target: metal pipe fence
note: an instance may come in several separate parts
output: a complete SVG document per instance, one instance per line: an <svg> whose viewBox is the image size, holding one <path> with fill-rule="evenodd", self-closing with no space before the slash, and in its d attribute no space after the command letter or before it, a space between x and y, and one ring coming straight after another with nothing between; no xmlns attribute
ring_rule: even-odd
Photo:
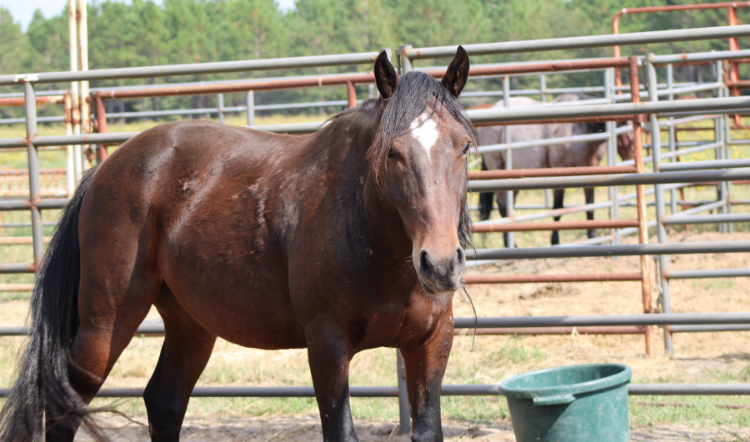
<svg viewBox="0 0 750 442"><path fill-rule="evenodd" d="M622 198L615 192L613 200L600 207L612 209L612 221L607 224L615 236L629 228L639 234L639 245L612 244L600 246L545 247L521 249L482 249L466 254L479 260L597 256L640 256L640 272L624 275L611 274L576 277L589 280L617 280L640 281L644 306L644 315L626 315L510 318L456 318L456 327L469 329L581 327L640 327L631 330L645 335L647 352L651 353L650 334L653 326L661 326L669 336L675 332L718 330L743 330L750 322L750 313L670 314L668 301L660 314L651 308L649 257L683 253L722 253L750 251L750 242L668 243L647 244L649 224L663 229L665 216L650 222L646 219L646 185L677 184L655 188L657 213L663 213L664 201L657 198L662 192L697 182L727 183L736 180L750 180L750 171L744 163L731 163L726 148L730 142L726 115L738 110L750 109L750 99L720 92L717 97L682 101L658 101L659 95L672 97L681 90L668 79L666 93L659 90L647 57L644 62L633 57L606 62L596 61L593 68L605 68L607 82L604 87L607 104L510 110L507 101L511 95L508 78L512 70L508 67L478 71L485 75L504 75L503 97L507 108L469 111L469 115L475 125L525 124L549 121L599 121L608 123L607 137L601 137L611 154L618 134L612 122L619 119L631 121L635 139L636 158L629 174L523 178L496 180L471 180L469 191L505 191L511 193L516 190L606 186L636 186L635 196L639 216L634 220L619 220L616 210ZM0 266L0 273L34 272L41 259L43 250L41 211L64 206L68 199L41 199L39 183L38 149L42 146L69 145L118 144L131 138L135 133L70 134L63 136L37 136L37 125L35 84L74 81L84 81L340 65L373 62L378 53L185 65L0 76L0 85L23 85L27 137L0 139L0 148L26 147L28 153L30 196L27 200L0 200L0 210L30 210L34 259L33 264L7 264ZM663 172L659 116L686 112L712 112L720 115L714 128L717 157L712 167L732 165L732 169ZM465 46L471 55L557 50L561 49L750 36L750 25L715 28L505 43ZM750 394L750 388L744 384L728 385L666 385L631 385L631 394ZM312 387L287 387L285 391L267 387L237 387L237 389L195 389L195 395L241 396L246 395L312 395ZM405 45L400 52L403 72L412 70L412 62L421 59L453 56L456 47L414 49ZM401 412L408 410L403 376L398 375L399 387L352 387L352 394L373 397L380 394L400 398ZM614 67L630 68L630 103L615 103ZM514 67L511 73L571 71L584 68L584 64L571 64L550 68L547 62ZM275 132L308 133L324 127L320 122L254 127ZM642 134L647 114L651 124L653 173L645 173ZM497 394L496 386L446 386L442 393L468 395ZM712 221L724 223L745 217L729 218L730 186L724 186L717 207L727 211ZM695 273L704 277L749 276L749 268ZM686 275L659 266L660 288L664 290L664 281ZM644 64L649 74L644 94L638 81L638 64ZM102 394L137 395L143 392L139 389L104 389ZM142 334L159 334L158 325L148 324L138 330ZM401 430L409 430L408 414L402 414ZM674 159L687 154L687 149L679 151L671 144ZM727 88L719 82L712 82L706 90ZM508 161L513 148L512 140L506 139ZM353 105L351 92L346 104ZM476 277L475 283L490 282ZM650 101L639 102L642 94ZM539 281L549 275L535 275ZM349 81L346 88L351 91L353 82ZM584 208L571 207L567 213ZM439 69L429 73L439 77ZM674 129L675 120L668 126Z"/></svg>

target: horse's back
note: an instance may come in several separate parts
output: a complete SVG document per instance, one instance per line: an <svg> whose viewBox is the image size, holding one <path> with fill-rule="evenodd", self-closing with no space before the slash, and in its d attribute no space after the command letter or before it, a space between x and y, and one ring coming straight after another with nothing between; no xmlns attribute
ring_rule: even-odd
<svg viewBox="0 0 750 442"><path fill-rule="evenodd" d="M511 143L532 141L545 138L545 125L512 125L510 126L495 126L478 128L478 145L504 144L504 131L509 128ZM541 168L546 167L546 151L544 147L533 147L514 150L512 156L512 169ZM505 156L504 151L484 154L485 163L490 170L499 169L504 167ZM542 102L526 97L510 97L510 110L538 106ZM494 108L505 108L504 101L495 102Z"/></svg>
<svg viewBox="0 0 750 442"><path fill-rule="evenodd" d="M123 218L122 223L130 223L136 228L150 221L156 221L160 233L173 234L172 229L185 227L192 217L204 210L213 211L239 206L236 200L248 197L248 186L269 190L281 177L282 164L288 167L294 154L294 145L298 138L208 122L167 123L145 131L125 143L99 166L85 197L81 222L86 223L90 217L105 211L115 218L120 214Z"/></svg>

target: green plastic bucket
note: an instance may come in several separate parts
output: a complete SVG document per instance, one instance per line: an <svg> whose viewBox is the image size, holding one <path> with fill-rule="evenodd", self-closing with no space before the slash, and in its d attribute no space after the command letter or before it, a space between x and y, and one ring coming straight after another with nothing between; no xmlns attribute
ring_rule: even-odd
<svg viewBox="0 0 750 442"><path fill-rule="evenodd" d="M541 370L519 375L503 381L500 385L500 393L507 397L514 431L517 442L630 442L627 386L633 374L629 366L619 364L586 364Z"/></svg>

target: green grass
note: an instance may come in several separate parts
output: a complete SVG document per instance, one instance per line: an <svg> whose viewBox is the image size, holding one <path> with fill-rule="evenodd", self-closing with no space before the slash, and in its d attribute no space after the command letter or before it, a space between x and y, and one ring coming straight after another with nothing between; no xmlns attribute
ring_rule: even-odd
<svg viewBox="0 0 750 442"><path fill-rule="evenodd" d="M499 351L491 353L488 358L487 362L492 363L504 363L517 364L537 360L542 360L546 359L546 354L536 346L529 349L524 345L522 337L509 337L507 342Z"/></svg>
<svg viewBox="0 0 750 442"><path fill-rule="evenodd" d="M630 396L630 409L631 425L650 425L676 423L697 428L703 428L713 426L729 426L743 428L750 426L750 397L746 396ZM699 377L694 383L750 383L750 359L743 368L733 372L729 372L721 370L710 370ZM669 378L655 376L651 378L633 379L633 383L668 383L677 381ZM726 408L726 405L745 408Z"/></svg>
<svg viewBox="0 0 750 442"><path fill-rule="evenodd" d="M705 280L698 280L692 281L691 285L694 289L701 290L714 290L718 291L727 290L734 288L735 284L735 280L731 279L707 279Z"/></svg>

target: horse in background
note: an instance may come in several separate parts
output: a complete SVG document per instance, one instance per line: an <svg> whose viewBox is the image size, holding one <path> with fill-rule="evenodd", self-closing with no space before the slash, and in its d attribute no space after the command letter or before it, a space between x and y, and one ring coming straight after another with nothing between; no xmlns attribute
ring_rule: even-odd
<svg viewBox="0 0 750 442"><path fill-rule="evenodd" d="M546 146L540 146L513 150L512 159L512 169L524 169L599 166L606 151L606 142L598 141L568 143ZM605 123L554 123L546 124L477 127L479 146L485 145L500 144L504 142L504 130L509 129L511 142L519 142L604 132ZM623 160L633 159L634 155L633 139L632 132L627 132L617 136L617 152ZM499 170L505 168L505 151L482 154L482 170ZM480 198L480 220L489 220L493 204L493 193L481 193ZM510 109L516 108L538 106L544 103L525 97L512 97L510 101ZM554 99L553 102L564 102L579 101L590 97L574 94L562 94ZM506 192L496 192L500 215L507 216ZM553 209L560 209L564 207L564 189L555 189ZM586 204L594 204L594 188L584 188ZM551 245L559 245L559 231L553 231L551 237ZM593 238L597 235L595 229L588 229L588 238ZM594 220L594 211L586 211L588 220ZM498 101L493 107L504 107L504 101ZM508 245L508 233L504 237L506 248ZM553 219L558 222L561 217L557 216Z"/></svg>

